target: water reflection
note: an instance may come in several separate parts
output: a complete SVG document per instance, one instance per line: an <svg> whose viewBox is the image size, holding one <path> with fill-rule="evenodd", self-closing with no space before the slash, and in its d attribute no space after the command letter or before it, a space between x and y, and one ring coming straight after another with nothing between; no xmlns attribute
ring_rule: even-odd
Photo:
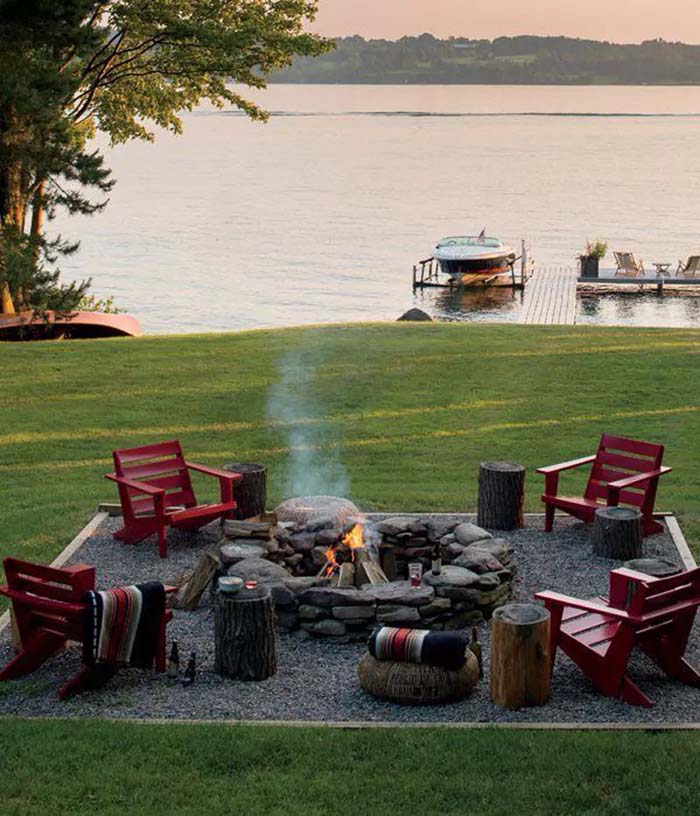
<svg viewBox="0 0 700 816"><path fill-rule="evenodd" d="M579 294L577 298L577 324L626 325L657 327L700 327L700 293L691 292L680 295L658 295L654 292L615 292L603 294ZM427 289L417 291L414 296L414 304L431 314L435 319L454 322L519 322L522 318L528 293L506 287L487 289Z"/></svg>
<svg viewBox="0 0 700 816"><path fill-rule="evenodd" d="M475 322L504 321L519 321L522 312L524 293L511 287L504 287L439 289L426 289L416 291L414 300L417 306L426 310L438 320Z"/></svg>

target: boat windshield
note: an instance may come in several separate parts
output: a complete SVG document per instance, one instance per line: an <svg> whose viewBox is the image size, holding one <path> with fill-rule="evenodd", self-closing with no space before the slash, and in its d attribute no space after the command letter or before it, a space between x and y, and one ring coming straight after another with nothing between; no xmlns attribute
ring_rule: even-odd
<svg viewBox="0 0 700 816"><path fill-rule="evenodd" d="M487 237L481 239L477 236L454 236L442 239L437 245L438 248L449 246L476 246L492 248L498 248L502 246L501 240Z"/></svg>

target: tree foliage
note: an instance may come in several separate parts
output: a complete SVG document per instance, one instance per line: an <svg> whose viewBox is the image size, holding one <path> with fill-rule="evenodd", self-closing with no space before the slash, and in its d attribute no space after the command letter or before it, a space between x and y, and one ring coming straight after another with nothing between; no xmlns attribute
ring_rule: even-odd
<svg viewBox="0 0 700 816"><path fill-rule="evenodd" d="M239 93L238 87L263 88L267 74L290 65L295 56L316 56L332 46L328 41L306 32L303 25L316 14L316 0L0 0L0 290L23 308L34 307L37 301L57 300L58 283L44 267L75 246L56 239L49 244L43 233L44 216L51 218L59 207L90 215L102 208L113 183L102 156L88 145L97 130L106 133L113 144L135 138L152 140L157 127L181 133L181 114L206 100L216 106L234 105L255 119L266 119L266 113ZM59 300L79 302L86 287L71 285ZM24 252L28 263L18 262Z"/></svg>
<svg viewBox="0 0 700 816"><path fill-rule="evenodd" d="M522 36L497 38L492 41L463 38L438 39L427 33L418 37L406 37L396 41L366 40L358 36L342 38L336 41L336 50L313 61L301 57L289 68L272 76L274 82L502 84L700 84L700 46L654 40L638 44L621 44L563 37Z"/></svg>

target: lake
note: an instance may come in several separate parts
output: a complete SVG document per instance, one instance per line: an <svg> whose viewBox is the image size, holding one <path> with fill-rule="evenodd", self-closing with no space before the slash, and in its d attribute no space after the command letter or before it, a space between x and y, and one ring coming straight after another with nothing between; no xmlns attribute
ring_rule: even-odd
<svg viewBox="0 0 700 816"><path fill-rule="evenodd" d="M329 322L394 319L413 304L447 320L519 319L522 297L509 291L485 296L434 291L412 294L411 265L431 254L435 242L444 235L486 231L511 242L527 238L539 266L570 266L588 238L606 240L612 249L632 251L647 262L676 260L700 251L697 147L700 142L700 87L356 86L277 86L250 95L274 114L267 124L253 123L235 112L204 108L184 115L184 136L158 134L155 144L134 143L105 150L117 182L106 211L93 217L58 217L53 228L82 240L81 253L62 262L65 277L93 277L95 293L114 296L116 303L137 317L147 333L215 331ZM656 325L700 325L700 301L695 298L616 295L580 301L580 322Z"/></svg>

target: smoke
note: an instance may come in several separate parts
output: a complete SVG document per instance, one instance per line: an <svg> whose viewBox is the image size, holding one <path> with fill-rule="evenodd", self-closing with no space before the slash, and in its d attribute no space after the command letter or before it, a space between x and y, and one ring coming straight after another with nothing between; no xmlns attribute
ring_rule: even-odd
<svg viewBox="0 0 700 816"><path fill-rule="evenodd" d="M329 424L316 422L304 423L304 419L323 418L325 414L324 408L319 398L313 395L316 375L323 362L323 352L317 347L306 349L302 348L291 349L276 363L279 375L270 390L267 403L267 418L285 426L287 445L289 449L288 466L284 494L286 498L317 495L329 495L343 497L349 495L350 479L341 460L336 437Z"/></svg>

